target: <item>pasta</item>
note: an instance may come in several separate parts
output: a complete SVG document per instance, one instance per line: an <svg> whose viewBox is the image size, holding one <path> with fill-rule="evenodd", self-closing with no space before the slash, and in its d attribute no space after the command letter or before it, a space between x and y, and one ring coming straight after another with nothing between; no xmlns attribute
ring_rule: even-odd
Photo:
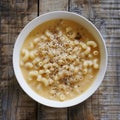
<svg viewBox="0 0 120 120"><path fill-rule="evenodd" d="M94 41L87 41L87 45L90 46L95 47L93 48L97 47L97 43Z"/></svg>
<svg viewBox="0 0 120 120"><path fill-rule="evenodd" d="M35 57L35 55L34 51L32 51L29 53L29 57L32 59L36 58Z"/></svg>
<svg viewBox="0 0 120 120"><path fill-rule="evenodd" d="M84 49L88 48L87 47L87 46L84 42L80 42L81 47Z"/></svg>
<svg viewBox="0 0 120 120"><path fill-rule="evenodd" d="M98 55L99 53L96 49L94 52L93 50L93 55Z"/></svg>
<svg viewBox="0 0 120 120"><path fill-rule="evenodd" d="M33 64L29 62L26 62L25 65L25 67L29 69L33 68Z"/></svg>
<svg viewBox="0 0 120 120"><path fill-rule="evenodd" d="M85 55L89 54L91 50L90 46L89 48L88 46L85 51L84 50Z"/></svg>
<svg viewBox="0 0 120 120"><path fill-rule="evenodd" d="M85 60L83 63L83 65L86 69L88 66L92 66L93 65L93 61L89 60Z"/></svg>
<svg viewBox="0 0 120 120"><path fill-rule="evenodd" d="M45 78L43 77L39 80L46 86L48 86L48 80Z"/></svg>
<svg viewBox="0 0 120 120"><path fill-rule="evenodd" d="M93 67L96 69L100 68L99 67L98 63L98 59L94 59L93 62Z"/></svg>
<svg viewBox="0 0 120 120"><path fill-rule="evenodd" d="M100 66L100 53L98 44L95 40L89 33L86 29L82 28L82 26L78 25L78 24L68 20L61 20L57 20L49 21L45 23L44 23L33 30L28 36L23 44L22 49L21 47L20 62L20 66L24 77L26 81L33 90L34 90L40 95L46 98L60 101L64 101L70 99L71 99L81 94L87 89L88 89L94 80L95 76L96 76Z"/></svg>
<svg viewBox="0 0 120 120"><path fill-rule="evenodd" d="M53 40L54 36L49 30L46 30L45 33L45 34L48 38L49 36L51 40L52 38Z"/></svg>
<svg viewBox="0 0 120 120"><path fill-rule="evenodd" d="M63 101L65 100L65 95L63 94L60 95L60 100Z"/></svg>
<svg viewBox="0 0 120 120"><path fill-rule="evenodd" d="M30 71L29 74L29 79L30 81L34 79L33 78L38 76L38 71Z"/></svg>
<svg viewBox="0 0 120 120"><path fill-rule="evenodd" d="M25 62L29 59L29 51L26 49L22 49L23 59L24 63Z"/></svg>
<svg viewBox="0 0 120 120"><path fill-rule="evenodd" d="M29 45L28 49L31 50L35 47L34 46L33 42L30 42Z"/></svg>
<svg viewBox="0 0 120 120"><path fill-rule="evenodd" d="M83 74L87 74L88 71L87 68L84 68L83 70Z"/></svg>
<svg viewBox="0 0 120 120"><path fill-rule="evenodd" d="M40 38L38 37L33 40L33 44L36 45L40 40Z"/></svg>

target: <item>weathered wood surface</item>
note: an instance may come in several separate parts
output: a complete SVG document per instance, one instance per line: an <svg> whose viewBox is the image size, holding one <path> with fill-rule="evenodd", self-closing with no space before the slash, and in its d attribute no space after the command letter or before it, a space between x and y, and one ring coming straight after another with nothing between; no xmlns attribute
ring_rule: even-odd
<svg viewBox="0 0 120 120"><path fill-rule="evenodd" d="M33 0L24 0L16 0L18 1L10 0L3 0L1 1L0 2L0 120L36 120L37 106L36 108L37 105L38 104L25 94L19 86L14 75L13 71L12 62L12 58L13 46L18 34L27 23L31 20L37 16L37 1Z"/></svg>
<svg viewBox="0 0 120 120"><path fill-rule="evenodd" d="M120 1L118 0L1 0L0 3L0 120L120 120ZM13 46L16 39L19 33L22 29L27 23L38 15L44 13L56 10L66 10L70 11L75 12L84 16L94 23L98 29L99 29L103 36L107 46L109 60L108 58L108 66L106 74L104 80L102 84L96 92L88 99L84 102L80 104L73 107L62 109L58 109L47 107L37 103L27 96L22 90L19 86L14 75L12 65L12 56Z"/></svg>

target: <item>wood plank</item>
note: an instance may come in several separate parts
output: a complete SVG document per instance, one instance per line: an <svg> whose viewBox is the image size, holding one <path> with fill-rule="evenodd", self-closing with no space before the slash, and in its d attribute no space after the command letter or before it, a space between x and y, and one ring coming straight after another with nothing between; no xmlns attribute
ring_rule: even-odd
<svg viewBox="0 0 120 120"><path fill-rule="evenodd" d="M37 115L38 113L37 119L40 120L67 120L67 109L65 108L60 108L62 109L57 108L53 108L42 105L39 104L38 107L38 111Z"/></svg>
<svg viewBox="0 0 120 120"><path fill-rule="evenodd" d="M92 112L87 110L86 107L86 106L83 102L82 104L74 106L75 107L68 108L70 109L69 112L68 116L69 114L69 120L95 120L94 116Z"/></svg>
<svg viewBox="0 0 120 120"><path fill-rule="evenodd" d="M119 35L120 30L119 26L120 22L119 17L120 19L119 12L120 4L118 1L110 0L105 0L107 1L101 0L97 1L97 0L92 1L90 0L80 0L82 1L76 0L70 0L70 11L72 11L82 15L89 19L89 20L95 24L97 28L98 28L105 39L108 50L109 60L107 71L101 86L99 88L95 93L94 95L93 95L87 100L83 103L74 107L69 108L69 118L75 119L75 117L77 116L76 120L77 119L78 119L82 116L81 120L90 120L83 114L86 113L88 112L86 111L90 111L94 116L96 120L101 120L101 119L105 120L107 119L114 120L112 119L118 120L120 115L119 109L120 103L120 83L119 79L120 74L119 69L120 71L120 60L119 62L120 54L120 39L119 41L120 33Z"/></svg>
<svg viewBox="0 0 120 120"><path fill-rule="evenodd" d="M39 104L38 107L38 111L37 115L38 115L37 119L40 120L38 119L43 120L67 120L67 109L65 108L58 109L54 108L52 108L45 106ZM68 0L60 0L62 1L56 0L49 0L51 1L47 0L39 0L39 14L41 14L52 11L64 10L68 10Z"/></svg>
<svg viewBox="0 0 120 120"><path fill-rule="evenodd" d="M36 120L36 109L37 103L34 101L24 93L18 84L16 79L14 75L12 64L12 58L13 46L16 39L19 33L25 25L26 24L31 20L37 16L37 1L35 0L21 0L13 1L7 0L4 0L0 1L0 119L3 120Z"/></svg>
<svg viewBox="0 0 120 120"><path fill-rule="evenodd" d="M39 13L41 14L52 11L61 11L68 10L68 0L60 0L62 1L56 0L39 0L39 4L40 2L39 7Z"/></svg>

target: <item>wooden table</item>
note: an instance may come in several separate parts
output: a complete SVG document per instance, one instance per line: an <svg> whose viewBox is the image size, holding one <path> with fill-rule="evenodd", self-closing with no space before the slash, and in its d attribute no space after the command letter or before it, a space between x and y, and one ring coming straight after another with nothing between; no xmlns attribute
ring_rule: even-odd
<svg viewBox="0 0 120 120"><path fill-rule="evenodd" d="M120 0L0 0L0 120L120 120ZM18 35L24 26L31 20L39 15L51 11L55 10L62 10L71 11L82 15L89 19L93 23L95 24L100 31L103 36L107 46L109 60L108 58L108 65L106 74L102 83L98 90L88 99L84 102L80 104L73 107L68 108L58 109L47 107L37 103L25 94L22 90L18 84L13 71L12 58L13 46L15 42Z"/></svg>

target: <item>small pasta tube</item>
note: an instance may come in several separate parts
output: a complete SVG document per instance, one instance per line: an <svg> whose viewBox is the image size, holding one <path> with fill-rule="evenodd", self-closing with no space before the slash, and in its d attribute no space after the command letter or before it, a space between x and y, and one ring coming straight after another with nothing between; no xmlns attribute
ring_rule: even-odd
<svg viewBox="0 0 120 120"><path fill-rule="evenodd" d="M32 71L30 71L29 74L29 80L33 80L33 77L37 77L38 75L38 71L34 70Z"/></svg>
<svg viewBox="0 0 120 120"><path fill-rule="evenodd" d="M40 61L38 64L39 67L42 67L43 66L43 62Z"/></svg>
<svg viewBox="0 0 120 120"><path fill-rule="evenodd" d="M88 55L90 53L91 49L90 47L87 47L85 51L84 50L85 55Z"/></svg>
<svg viewBox="0 0 120 120"><path fill-rule="evenodd" d="M46 63L46 65L45 63L43 67L46 68L44 69L51 68L52 67L52 63Z"/></svg>
<svg viewBox="0 0 120 120"><path fill-rule="evenodd" d="M52 89L50 90L50 94L54 95L55 93L56 95L56 90Z"/></svg>
<svg viewBox="0 0 120 120"><path fill-rule="evenodd" d="M66 100L65 99L65 95L64 94L60 94L59 99L62 101Z"/></svg>
<svg viewBox="0 0 120 120"><path fill-rule="evenodd" d="M93 50L93 55L97 56L99 53L96 49L94 52Z"/></svg>
<svg viewBox="0 0 120 120"><path fill-rule="evenodd" d="M43 35L39 37L41 38L39 39L43 40L47 40L47 37L44 35Z"/></svg>
<svg viewBox="0 0 120 120"><path fill-rule="evenodd" d="M36 64L40 62L40 58L38 57L36 57L33 61L32 63L35 65Z"/></svg>
<svg viewBox="0 0 120 120"><path fill-rule="evenodd" d="M49 85L50 85L55 82L50 78L48 80Z"/></svg>
<svg viewBox="0 0 120 120"><path fill-rule="evenodd" d="M87 46L84 42L80 42L81 47L84 49L88 48L87 47Z"/></svg>
<svg viewBox="0 0 120 120"><path fill-rule="evenodd" d="M29 50L31 50L35 47L34 46L33 42L30 42L29 44L29 48L28 46Z"/></svg>
<svg viewBox="0 0 120 120"><path fill-rule="evenodd" d="M72 28L71 27L67 27L66 30L66 32L68 32L72 31Z"/></svg>
<svg viewBox="0 0 120 120"><path fill-rule="evenodd" d="M59 30L58 35L59 38L60 36L61 40L64 40L65 38L66 37L62 36L63 34L61 30Z"/></svg>
<svg viewBox="0 0 120 120"><path fill-rule="evenodd" d="M46 74L49 74L50 72L49 68L48 70L47 68L45 71Z"/></svg>
<svg viewBox="0 0 120 120"><path fill-rule="evenodd" d="M74 45L79 45L79 41L77 40L75 40L74 43Z"/></svg>
<svg viewBox="0 0 120 120"><path fill-rule="evenodd" d="M49 59L45 59L43 62L43 64L45 64L49 62Z"/></svg>
<svg viewBox="0 0 120 120"><path fill-rule="evenodd" d="M58 62L59 65L61 65L65 62L61 59L59 59Z"/></svg>
<svg viewBox="0 0 120 120"><path fill-rule="evenodd" d="M88 69L86 68L85 68L82 70L83 74L87 74L88 73Z"/></svg>
<svg viewBox="0 0 120 120"><path fill-rule="evenodd" d="M46 86L48 86L48 80L46 78L42 77L40 81L41 82Z"/></svg>
<svg viewBox="0 0 120 120"><path fill-rule="evenodd" d="M68 36L69 38L74 39L76 37L76 33L71 31L70 35L69 33Z"/></svg>
<svg viewBox="0 0 120 120"><path fill-rule="evenodd" d="M43 76L39 75L38 74L37 81L41 81L42 77Z"/></svg>
<svg viewBox="0 0 120 120"><path fill-rule="evenodd" d="M23 56L23 62L26 62L29 58L29 51L26 49L22 49L22 52L21 52Z"/></svg>
<svg viewBox="0 0 120 120"><path fill-rule="evenodd" d="M54 37L54 35L48 30L46 30L45 33L45 35L51 39L55 38Z"/></svg>
<svg viewBox="0 0 120 120"><path fill-rule="evenodd" d="M84 79L83 76L80 76L79 79L81 81Z"/></svg>
<svg viewBox="0 0 120 120"><path fill-rule="evenodd" d="M97 47L97 43L94 41L87 41L87 43L85 43L89 46L92 46L93 48Z"/></svg>
<svg viewBox="0 0 120 120"><path fill-rule="evenodd" d="M92 58L94 56L92 54L88 54L88 58Z"/></svg>
<svg viewBox="0 0 120 120"><path fill-rule="evenodd" d="M36 37L33 41L34 46L35 45L40 41L40 37Z"/></svg>
<svg viewBox="0 0 120 120"><path fill-rule="evenodd" d="M69 68L71 71L74 71L74 67L75 69L74 65L71 64Z"/></svg>
<svg viewBox="0 0 120 120"><path fill-rule="evenodd" d="M79 48L78 47L74 47L73 52L75 52L79 51Z"/></svg>
<svg viewBox="0 0 120 120"><path fill-rule="evenodd" d="M39 81L45 85L46 86L48 86L48 80L40 75L38 75L37 80L38 81Z"/></svg>
<svg viewBox="0 0 120 120"><path fill-rule="evenodd" d="M33 64L29 62L26 62L25 65L26 68L29 69L33 68Z"/></svg>
<svg viewBox="0 0 120 120"><path fill-rule="evenodd" d="M74 69L74 73L78 73L79 69L80 68L76 67Z"/></svg>
<svg viewBox="0 0 120 120"><path fill-rule="evenodd" d="M87 68L88 66L92 66L93 64L94 63L90 60L85 60L83 63L83 67Z"/></svg>
<svg viewBox="0 0 120 120"><path fill-rule="evenodd" d="M35 52L33 51L31 51L29 55L31 59L34 59L35 57Z"/></svg>
<svg viewBox="0 0 120 120"><path fill-rule="evenodd" d="M43 70L39 70L39 74L44 74L45 72L45 70L41 69Z"/></svg>
<svg viewBox="0 0 120 120"><path fill-rule="evenodd" d="M94 59L93 62L93 68L95 69L99 69L98 59Z"/></svg>
<svg viewBox="0 0 120 120"><path fill-rule="evenodd" d="M74 39L76 35L76 34L71 27L67 27L66 30L67 36L72 39Z"/></svg>
<svg viewBox="0 0 120 120"><path fill-rule="evenodd" d="M72 55L68 55L67 58L69 61L73 61L74 59Z"/></svg>
<svg viewBox="0 0 120 120"><path fill-rule="evenodd" d="M60 80L59 79L58 75L55 75L53 79L56 81Z"/></svg>

